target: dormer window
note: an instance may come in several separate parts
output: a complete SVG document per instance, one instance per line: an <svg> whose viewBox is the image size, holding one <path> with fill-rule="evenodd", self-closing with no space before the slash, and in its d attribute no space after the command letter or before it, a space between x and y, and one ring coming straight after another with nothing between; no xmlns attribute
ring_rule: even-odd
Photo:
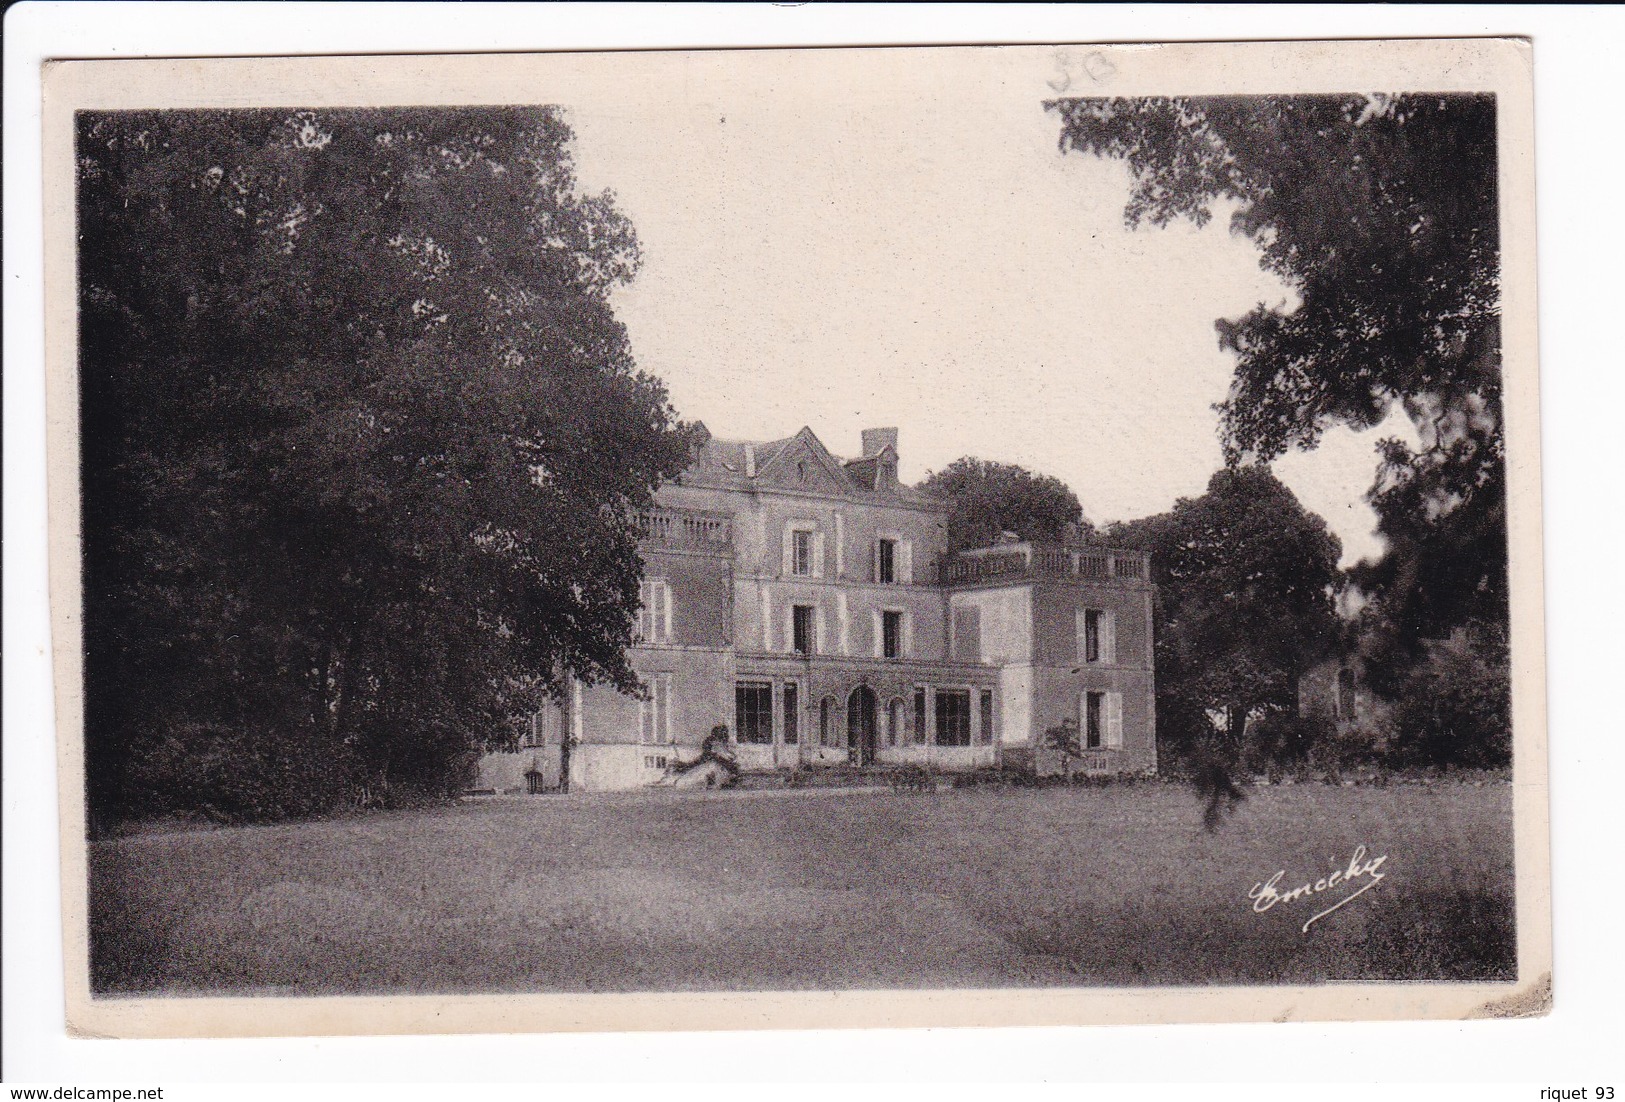
<svg viewBox="0 0 1625 1102"><path fill-rule="evenodd" d="M799 481L804 482L806 481L806 466L805 462L798 462L797 467L797 472Z"/></svg>

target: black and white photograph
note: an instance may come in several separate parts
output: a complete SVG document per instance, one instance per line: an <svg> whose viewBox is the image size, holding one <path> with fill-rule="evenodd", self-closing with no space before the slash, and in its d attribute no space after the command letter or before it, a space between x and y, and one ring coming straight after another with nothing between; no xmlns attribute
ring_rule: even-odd
<svg viewBox="0 0 1625 1102"><path fill-rule="evenodd" d="M52 328L53 539L69 1024L118 1037L323 1031L334 1020L357 1032L474 1030L489 1007L528 1007L518 1029L685 1028L1526 1016L1551 1000L1540 526L1527 43L1486 41L718 51L417 58L63 62L46 75Z"/></svg>

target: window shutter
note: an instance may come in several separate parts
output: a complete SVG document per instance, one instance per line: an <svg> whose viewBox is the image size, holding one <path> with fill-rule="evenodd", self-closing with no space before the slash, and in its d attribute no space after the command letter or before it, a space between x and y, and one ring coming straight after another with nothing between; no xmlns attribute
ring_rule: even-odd
<svg viewBox="0 0 1625 1102"><path fill-rule="evenodd" d="M825 616L822 604L815 607L814 616L814 628L812 644L812 653L817 654L824 653L825 623Z"/></svg>
<svg viewBox="0 0 1625 1102"><path fill-rule="evenodd" d="M636 642L644 642L649 640L649 614L650 602L649 598L650 584L647 579L642 579L639 585L639 603L636 628Z"/></svg>
<svg viewBox="0 0 1625 1102"><path fill-rule="evenodd" d="M909 658L914 657L913 634L913 627L912 612L904 611L901 618L902 624L900 651L900 657Z"/></svg>
<svg viewBox="0 0 1625 1102"><path fill-rule="evenodd" d="M1075 660L1081 663L1086 660L1087 650L1087 609L1080 608L1075 611Z"/></svg>
<svg viewBox="0 0 1625 1102"><path fill-rule="evenodd" d="M765 587L760 590L761 598L761 610L763 638L762 643L764 652L771 652L771 626L772 618L770 593Z"/></svg>
<svg viewBox="0 0 1625 1102"><path fill-rule="evenodd" d="M657 717L657 740L666 743L673 742L670 708L671 700L671 679L669 675L663 675L657 681L656 709Z"/></svg>
<svg viewBox="0 0 1625 1102"><path fill-rule="evenodd" d="M1116 641L1116 614L1112 611L1107 611L1102 614L1101 623L1101 662L1108 664L1117 664Z"/></svg>
<svg viewBox="0 0 1625 1102"><path fill-rule="evenodd" d="M1105 746L1112 749L1119 749L1123 748L1122 694L1118 692L1108 692L1106 696Z"/></svg>
<svg viewBox="0 0 1625 1102"><path fill-rule="evenodd" d="M784 630L782 650L787 653L793 653L795 649L794 625L795 615L795 606L791 604L784 608Z"/></svg>
<svg viewBox="0 0 1625 1102"><path fill-rule="evenodd" d="M912 541L899 541L895 553L898 560L895 565L896 577L898 582L905 585L913 585L912 562Z"/></svg>
<svg viewBox="0 0 1625 1102"><path fill-rule="evenodd" d="M825 544L825 537L822 531L813 534L813 552L812 575L820 578L824 577Z"/></svg>
<svg viewBox="0 0 1625 1102"><path fill-rule="evenodd" d="M873 610L871 614L872 622L872 653L874 657L882 657L884 652L884 627L883 612L879 610Z"/></svg>
<svg viewBox="0 0 1625 1102"><path fill-rule="evenodd" d="M643 744L649 744L654 741L652 736L653 724L652 710L654 702L650 699L638 701L639 729L639 741ZM655 686L650 685L651 693L655 690Z"/></svg>
<svg viewBox="0 0 1625 1102"><path fill-rule="evenodd" d="M976 662L981 661L980 648L980 608L967 606L953 610L954 657L959 661Z"/></svg>
<svg viewBox="0 0 1625 1102"><path fill-rule="evenodd" d="M880 540L876 539L872 544L871 548L869 576L867 580L872 583L878 583L880 579Z"/></svg>
<svg viewBox="0 0 1625 1102"><path fill-rule="evenodd" d="M783 535L782 575L787 577L793 574L794 529L792 522L786 522Z"/></svg>
<svg viewBox="0 0 1625 1102"><path fill-rule="evenodd" d="M672 642L672 592L669 583L663 580L660 584L662 604L662 624L661 641L667 643Z"/></svg>

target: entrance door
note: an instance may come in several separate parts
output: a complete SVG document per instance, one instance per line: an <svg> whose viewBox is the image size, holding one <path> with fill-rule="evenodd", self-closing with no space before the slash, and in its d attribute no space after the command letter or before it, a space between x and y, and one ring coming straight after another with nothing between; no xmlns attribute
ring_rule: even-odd
<svg viewBox="0 0 1625 1102"><path fill-rule="evenodd" d="M852 763L861 766L870 764L875 760L877 740L877 705L875 693L868 686L859 686L849 697L847 712L848 716L849 756Z"/></svg>

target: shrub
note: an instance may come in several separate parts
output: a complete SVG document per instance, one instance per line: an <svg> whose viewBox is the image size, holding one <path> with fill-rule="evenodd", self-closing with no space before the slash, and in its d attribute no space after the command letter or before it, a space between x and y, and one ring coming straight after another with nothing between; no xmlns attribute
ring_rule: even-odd
<svg viewBox="0 0 1625 1102"><path fill-rule="evenodd" d="M187 723L157 740L135 746L130 768L131 804L147 815L193 810L216 822L234 823L303 817L330 812L352 796L351 761L343 748L317 744L318 740L253 729Z"/></svg>
<svg viewBox="0 0 1625 1102"><path fill-rule="evenodd" d="M1282 710L1271 712L1249 727L1247 742L1243 752L1244 769L1254 773L1262 772L1274 775L1309 761L1337 738L1336 724L1329 715L1318 711L1304 716L1292 711Z"/></svg>
<svg viewBox="0 0 1625 1102"><path fill-rule="evenodd" d="M1446 765L1492 768L1509 764L1511 756L1510 675L1506 635L1503 629L1477 623L1453 633L1449 639L1427 643L1425 656L1403 679L1396 704L1397 750L1407 764Z"/></svg>

